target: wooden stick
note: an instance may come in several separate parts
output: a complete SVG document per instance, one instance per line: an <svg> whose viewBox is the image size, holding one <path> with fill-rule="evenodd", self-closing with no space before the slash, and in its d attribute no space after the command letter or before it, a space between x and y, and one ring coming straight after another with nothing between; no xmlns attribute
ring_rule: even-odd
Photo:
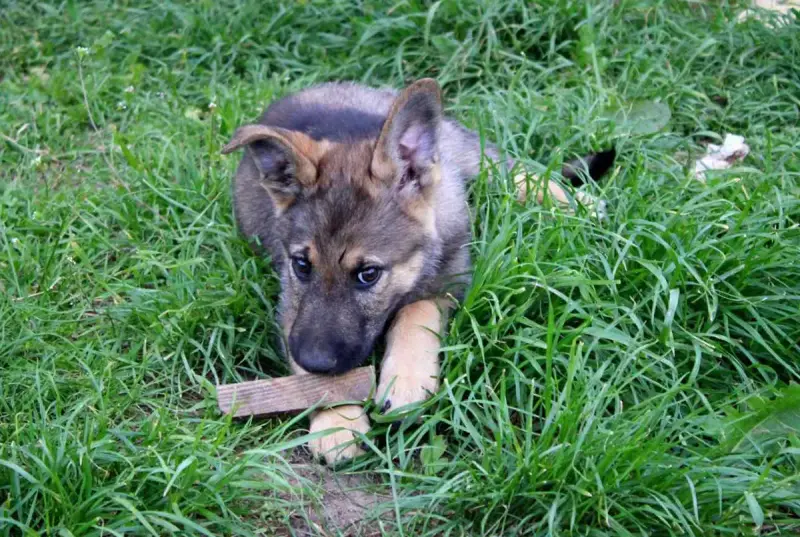
<svg viewBox="0 0 800 537"><path fill-rule="evenodd" d="M365 366L338 376L311 374L298 375L217 386L218 406L222 412L237 417L256 416L263 417L289 413L299 413L318 404L326 406L347 402L364 401L370 396L375 377L373 366Z"/></svg>

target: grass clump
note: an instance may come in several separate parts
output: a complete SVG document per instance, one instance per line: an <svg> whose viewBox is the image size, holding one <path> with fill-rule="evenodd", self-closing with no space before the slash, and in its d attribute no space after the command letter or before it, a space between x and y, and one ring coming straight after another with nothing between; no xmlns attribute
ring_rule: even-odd
<svg viewBox="0 0 800 537"><path fill-rule="evenodd" d="M416 77L435 76L443 83L449 112L533 167L555 164L563 157L616 144L620 163L606 183L591 186L613 208L606 222L515 204L507 183L479 178L472 187L475 283L450 325L442 390L419 410L423 424L392 430L379 422L368 440L372 453L349 469L379 474L375 486L393 516L367 513L363 534L434 535L787 535L800 529L800 392L800 214L798 105L800 38L796 18L771 27L757 20L737 21L738 7L673 2L416 2L166 2L5 3L0 16L0 535L275 534L325 497L293 459L292 450L303 442L304 419L233 423L217 415L213 384L287 373L273 340L277 280L265 261L253 257L231 220L229 186L236 159L221 159L219 150L236 126L255 117L271 99L318 81L344 79L398 86ZM741 166L697 183L679 154L695 155L728 132L744 135L752 152ZM671 112L663 129L633 130L615 111L654 101ZM307 527L327 535L350 530L311 523Z"/></svg>

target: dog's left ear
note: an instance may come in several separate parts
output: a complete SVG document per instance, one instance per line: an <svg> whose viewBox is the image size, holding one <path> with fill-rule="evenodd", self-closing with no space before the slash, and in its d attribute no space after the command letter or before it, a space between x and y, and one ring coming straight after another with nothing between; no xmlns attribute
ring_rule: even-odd
<svg viewBox="0 0 800 537"><path fill-rule="evenodd" d="M377 142L371 162L371 171L373 175L405 195L415 197L420 194L426 198L439 181L439 136L442 119L441 93L438 83L432 79L422 79L409 86L395 99Z"/></svg>
<svg viewBox="0 0 800 537"><path fill-rule="evenodd" d="M327 145L312 139L303 133L259 124L239 126L231 140L222 150L223 155L245 147L258 171L260 181L275 202L279 211L285 210L299 197L305 193L313 192L316 186L318 162L325 153Z"/></svg>

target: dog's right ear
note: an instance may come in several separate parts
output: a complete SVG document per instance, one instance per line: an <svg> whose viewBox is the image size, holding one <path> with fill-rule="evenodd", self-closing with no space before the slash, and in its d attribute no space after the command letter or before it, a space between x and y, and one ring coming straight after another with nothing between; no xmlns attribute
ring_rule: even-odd
<svg viewBox="0 0 800 537"><path fill-rule="evenodd" d="M422 79L410 85L399 94L393 103L375 146L371 166L371 173L389 185L393 185L407 198L413 200L420 195L427 197L439 180L439 137L442 118L441 89L434 79Z"/></svg>
<svg viewBox="0 0 800 537"><path fill-rule="evenodd" d="M244 147L252 159L260 175L261 182L280 210L285 210L303 193L315 189L318 163L324 151L324 146L302 133L263 125L254 124L243 126L237 129L231 140L222 150L223 155Z"/></svg>

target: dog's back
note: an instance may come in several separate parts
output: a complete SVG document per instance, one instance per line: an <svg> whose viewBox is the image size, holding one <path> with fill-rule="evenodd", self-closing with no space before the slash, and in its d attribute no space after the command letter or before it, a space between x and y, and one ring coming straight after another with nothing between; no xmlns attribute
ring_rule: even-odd
<svg viewBox="0 0 800 537"><path fill-rule="evenodd" d="M373 88L350 82L330 82L311 87L273 102L258 121L262 124L300 131L316 139L327 139L338 141L369 139L377 139L391 107L400 92L391 88ZM457 121L447 117L443 119L441 136L439 140L442 164L460 180L470 179L479 173L481 154L480 140L477 134L467 129ZM492 143L486 143L485 154L492 158L498 158L499 153Z"/></svg>
<svg viewBox="0 0 800 537"><path fill-rule="evenodd" d="M377 139L397 92L390 89L383 90L371 88L352 83L324 83L287 96L272 103L259 120L261 124L302 132L317 140L327 139L338 142L342 142L369 139Z"/></svg>

